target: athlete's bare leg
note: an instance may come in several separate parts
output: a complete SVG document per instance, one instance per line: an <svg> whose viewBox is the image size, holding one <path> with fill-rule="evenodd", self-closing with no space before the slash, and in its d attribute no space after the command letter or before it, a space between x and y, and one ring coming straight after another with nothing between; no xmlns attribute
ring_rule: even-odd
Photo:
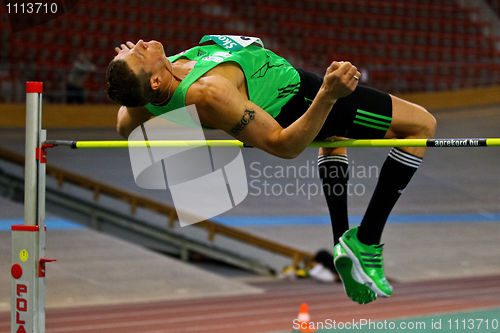
<svg viewBox="0 0 500 333"><path fill-rule="evenodd" d="M436 120L429 112L419 105L412 103L391 95L393 110L391 125L384 138L424 139L429 138L433 138L436 128ZM405 147L400 149L419 158L423 157L427 147Z"/></svg>

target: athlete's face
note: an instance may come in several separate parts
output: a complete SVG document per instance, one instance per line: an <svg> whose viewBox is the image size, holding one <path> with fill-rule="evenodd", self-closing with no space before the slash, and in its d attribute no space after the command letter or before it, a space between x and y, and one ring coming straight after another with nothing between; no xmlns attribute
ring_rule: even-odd
<svg viewBox="0 0 500 333"><path fill-rule="evenodd" d="M113 60L124 60L135 73L139 73L141 69L148 73L155 73L166 66L170 66L170 65L164 51L163 45L159 42L153 40L145 43L143 40L139 40L136 44L129 42L122 44L120 48L114 48L117 54Z"/></svg>

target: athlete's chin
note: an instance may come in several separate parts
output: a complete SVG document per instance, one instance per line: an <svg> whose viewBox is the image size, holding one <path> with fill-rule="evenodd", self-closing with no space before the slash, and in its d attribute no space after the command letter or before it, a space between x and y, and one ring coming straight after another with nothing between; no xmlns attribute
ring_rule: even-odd
<svg viewBox="0 0 500 333"><path fill-rule="evenodd" d="M163 54L164 52L164 48L162 44L162 43L159 42L155 40L152 40L148 42L152 47L162 52Z"/></svg>

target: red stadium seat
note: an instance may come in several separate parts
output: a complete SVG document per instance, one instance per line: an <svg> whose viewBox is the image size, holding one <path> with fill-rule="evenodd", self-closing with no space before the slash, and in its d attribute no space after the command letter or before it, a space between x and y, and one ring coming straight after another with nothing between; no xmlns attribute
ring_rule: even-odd
<svg viewBox="0 0 500 333"><path fill-rule="evenodd" d="M180 2L157 0L81 0L72 11L46 25L14 34L4 27L9 23L0 21L2 42L11 39L0 55L12 64L12 68L27 66L34 61L50 70L67 70L79 49L88 52L99 69L88 81L89 94L96 101L106 101L101 83L106 66L114 54L113 48L126 40L155 39L164 43L167 53L172 54L191 47L206 33L249 34L261 37L267 47L289 59L294 65L322 73L331 60L349 60L369 73L369 83L391 92L443 89L500 83L500 66L494 61L499 58L500 40L492 36L490 23L481 20L478 9L458 6L455 0L308 0L258 0L254 1L206 0L184 0ZM486 0L493 10L500 14L500 0ZM61 76L50 76L54 86L60 85Z"/></svg>

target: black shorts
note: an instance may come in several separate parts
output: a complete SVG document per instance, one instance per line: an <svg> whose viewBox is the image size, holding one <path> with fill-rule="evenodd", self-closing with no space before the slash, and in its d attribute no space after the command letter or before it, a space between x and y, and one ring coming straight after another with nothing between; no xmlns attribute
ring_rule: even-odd
<svg viewBox="0 0 500 333"><path fill-rule="evenodd" d="M371 88L358 85L354 92L347 96L338 100L334 105L323 126L315 140L323 140L332 136L336 136L357 139L378 139L384 137L392 121L392 100L388 94ZM298 69L301 80L299 92L284 106L279 114L275 119L283 127L287 127L306 112L319 90L322 83L323 79L317 75L303 70Z"/></svg>

